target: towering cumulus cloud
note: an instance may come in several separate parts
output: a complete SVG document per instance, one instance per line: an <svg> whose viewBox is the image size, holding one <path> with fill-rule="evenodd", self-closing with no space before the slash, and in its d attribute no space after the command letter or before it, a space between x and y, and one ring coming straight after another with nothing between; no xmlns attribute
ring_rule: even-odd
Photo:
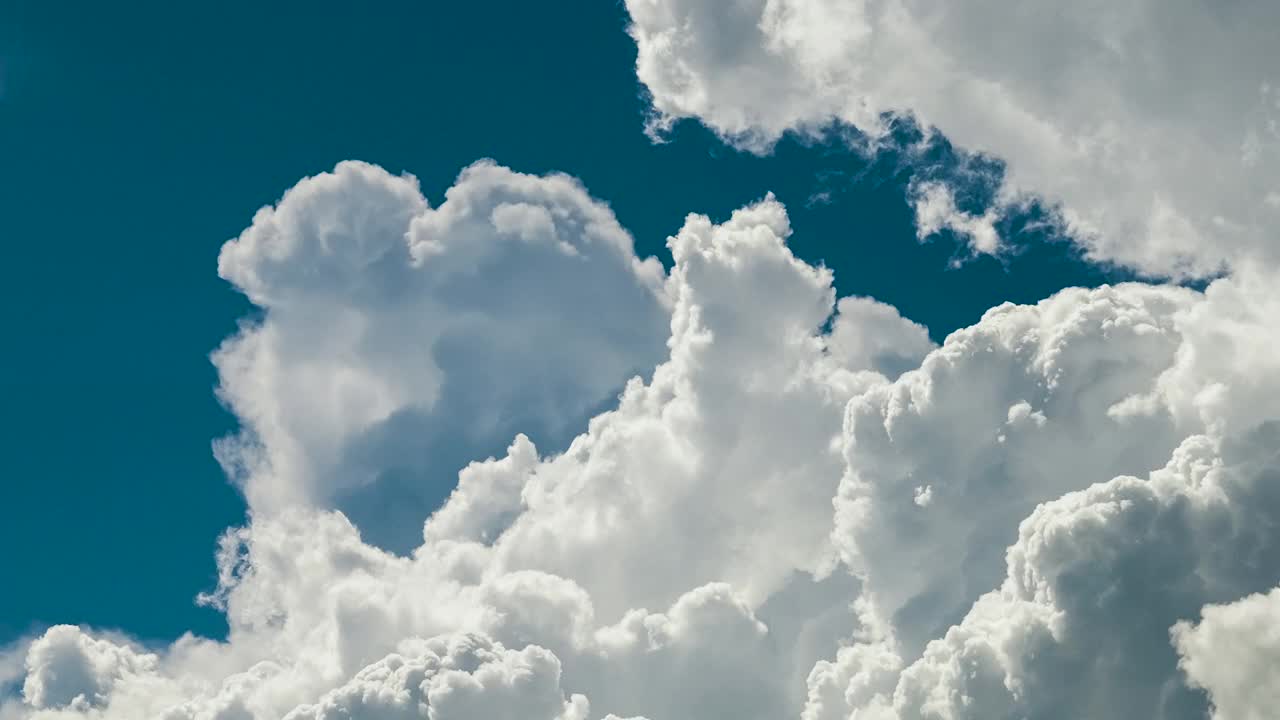
<svg viewBox="0 0 1280 720"><path fill-rule="evenodd" d="M1245 257L1280 258L1273 235L1280 213L1280 58L1275 38L1280 22L1280 4L1267 0L1220 3L1200 0L1012 3L1004 0L735 0L626 0L639 53L638 76L651 93L658 128L680 118L695 117L738 144L762 150L787 129L811 130L837 119L851 123L875 139L885 134L888 115L909 115L940 130L961 147L991 154L1008 165L998 205L1017 205L1031 192L1059 204L1068 228L1096 258L1120 261L1158 275L1210 274ZM926 184L919 188L922 221L972 236L977 250L993 249L990 218L956 211L948 185Z"/></svg>
<svg viewBox="0 0 1280 720"><path fill-rule="evenodd" d="M394 555L367 544L345 514L325 509L315 477L280 472L296 456L323 470L331 456L297 455L299 434L279 427L310 429L352 417L307 404L275 407L270 427L247 413L253 444L231 448L262 461L243 464L254 522L225 536L219 560L223 579L210 600L225 609L232 629L226 643L190 638L152 652L58 626L30 646L24 701L38 716L207 718L348 717L577 717L782 716L803 705L806 674L853 631L856 579L839 566L831 504L845 469L840 450L841 418L848 400L918 362L933 347L924 330L869 299L845 299L837 316L831 273L796 260L784 244L790 227L783 207L769 197L719 225L694 215L669 243L675 263L668 278L631 256L629 246L604 246L617 257L619 297L601 299L601 312L640 317L655 302L669 321L668 358L626 386L614 408L594 417L563 454L541 456L530 438L517 434L504 456L467 466L448 500L419 531L422 545L409 555ZM343 165L333 174L306 180L225 249L221 268L270 311L218 355L230 384L262 372L229 373L228 357L270 332L278 308L293 309L265 286L288 289L339 316L394 284L361 285L346 278L375 264L360 232L318 232L316 258L292 265L272 261L302 241L262 231L284 215L297 227L335 227L332 215L369 187L400 189L414 218L431 217L416 201L412 183L365 166ZM466 172L438 213L444 216L479 176L523 184L524 196L541 197L544 208L496 213L474 201L490 215L483 221L443 229L476 234L502 222L518 240L489 252L527 254L525 244L552 237L547 218L573 217L585 195L563 178L527 178L487 165ZM481 248L457 234L433 236L423 261L474 266ZM295 362L283 381L306 383L308 365L355 364L346 345L321 345ZM579 276L567 271L544 290L529 287L533 306L573 292ZM472 413L503 412L505 398L491 396L471 411L438 421L466 425ZM397 315L405 333L440 319L424 311ZM331 320L315 342L349 341ZM284 502L279 492L257 493L255 483L296 493L309 501ZM310 207L292 202L319 187L332 194ZM332 292L322 290L315 277L345 278ZM327 376L300 389L327 390L336 384ZM554 246L557 260L591 255ZM611 218L592 204L605 231ZM294 402L327 400L303 393ZM259 263L238 266L245 253Z"/></svg>
<svg viewBox="0 0 1280 720"><path fill-rule="evenodd" d="M224 393L247 430L219 448L251 500L251 522L222 538L219 587L205 599L227 613L228 639L183 638L164 648L70 626L53 627L24 648L25 674L0 717L195 720L388 718L565 720L714 718L897 719L1261 717L1277 644L1253 628L1274 618L1272 589L1280 582L1280 350L1273 323L1279 303L1262 271L1220 279L1203 291L1133 284L1062 292L1033 306L1001 305L936 348L923 328L869 298L836 298L831 273L792 256L786 210L769 196L717 224L693 214L670 240L671 271L637 257L610 213L568 177L527 177L486 162L465 171L440 208L429 209L412 179L350 162L303 181L224 248L220 268L265 311L217 352ZM420 513L410 552L391 552L365 538L367 526L342 510L355 491L377 498L381 474L405 462L431 480L436 438L452 438L470 453L515 422L544 433L603 403L562 452L539 448L532 436L514 431L494 456L465 465L439 508ZM667 328L665 357L644 368L655 317Z"/></svg>

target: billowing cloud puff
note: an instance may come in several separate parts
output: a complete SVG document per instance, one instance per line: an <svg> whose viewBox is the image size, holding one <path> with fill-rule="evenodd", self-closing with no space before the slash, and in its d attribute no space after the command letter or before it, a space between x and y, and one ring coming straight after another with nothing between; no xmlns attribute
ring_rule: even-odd
<svg viewBox="0 0 1280 720"><path fill-rule="evenodd" d="M1202 606L1280 583L1279 538L1272 529L1280 504L1276 489L1277 465L1258 462L1261 446L1274 446L1275 428L1270 426L1238 447L1226 447L1202 435L1186 439L1167 466L1144 480L1124 476L1042 505L1023 523L1008 556L1008 577L998 589L981 597L960 622L934 641L892 681L882 684L875 702L902 718L989 718L993 717L1204 718L1206 699L1183 683L1168 633L1177 620L1194 615Z"/></svg>
<svg viewBox="0 0 1280 720"><path fill-rule="evenodd" d="M158 659L153 655L136 652L129 647L91 638L72 626L63 625L52 628L30 645L27 656L27 673L23 688L24 699L35 708L69 707L84 710L102 705L111 695L117 683L125 683L128 678L153 672Z"/></svg>
<svg viewBox="0 0 1280 720"><path fill-rule="evenodd" d="M421 519L449 493L456 472L472 459L499 452L520 431L560 450L594 412L636 374L650 370L660 358L668 315L662 293L663 271L656 259L640 260L611 212L568 176L526 176L484 161L465 169L438 208L429 207L412 176L394 177L376 166L346 161L327 173L303 180L255 217L251 226L222 249L218 270L263 311L215 353L221 395L241 420L244 432L218 447L224 464L240 477L253 510L269 511L302 503L343 509L379 544L404 551L420 542Z"/></svg>
<svg viewBox="0 0 1280 720"><path fill-rule="evenodd" d="M761 150L788 129L811 130L836 119L851 123L875 139L887 133L886 116L908 114L938 129L962 148L991 154L1008 165L998 205L1018 204L1027 192L1061 203L1064 221L1094 256L1164 275L1214 273L1223 266L1260 259L1273 266L1279 259L1274 229L1280 218L1280 53L1274 40L1280 28L1280 6L1270 0L1247 0L1225 4L1193 1L1043 2L886 0L626 0L638 49L637 75L650 91L658 127L684 117L696 118L737 143ZM990 217L957 210L946 186L921 187L921 221L971 235L976 249L990 251L996 241Z"/></svg>
<svg viewBox="0 0 1280 720"><path fill-rule="evenodd" d="M785 244L791 228L784 208L769 196L718 224L693 214L669 241L674 264L666 276L633 258L622 232L593 235L579 211L616 230L603 208L565 178L528 178L485 164L466 172L440 210L426 211L410 181L355 164L299 187L383 187L377 219L342 192L310 206L287 197L224 252L223 268L267 313L219 356L227 392L252 433L238 451L254 505L250 524L222 538L219 587L206 599L224 610L231 630L225 642L190 637L150 650L67 626L52 629L28 647L21 717L192 720L383 718L694 718L955 720L959 718L1188 718L1254 701L1203 668L1222 614L1211 607L1280 585L1276 443L1280 417L1273 284L1261 275L1219 279L1206 292L1136 284L1067 290L1032 306L1002 305L935 348L922 328L869 298L836 298L830 271L797 260ZM347 412L344 398L378 398L380 383L403 383L385 396L425 403L421 429L448 420L455 434L504 413L527 397L513 390L477 390L469 413L435 416L452 371L492 362L501 347L463 343L457 365L400 365L435 355L424 321L453 276L505 266L507 252L547 271L552 287L527 277L528 305L555 303L578 281L568 263L593 257L621 288L616 317L659 315L668 326L665 359L627 382L615 404L591 418L561 453L517 432L487 459L472 458L441 507L418 518L420 540L409 553L381 550L340 507L355 440L379 413ZM573 335L629 371L624 342L583 316L584 327L540 331ZM367 334L346 335L341 322L294 325L294 313L319 308L358 315ZM375 251L365 236L385 237L381 216L403 203L406 231ZM502 307L478 300L483 331L517 333ZM260 357L248 347L286 329L301 338ZM293 389L258 400L245 383L261 375ZM424 339L417 354L359 339L398 336ZM306 502L254 497L255 482L300 493ZM229 360L288 356L291 373L274 377L271 365ZM331 394L338 376L360 374L354 395ZM411 298L400 313L383 292Z"/></svg>
<svg viewBox="0 0 1280 720"><path fill-rule="evenodd" d="M838 321L833 327L827 340L829 351L848 367L871 368L895 379L904 372L917 366L919 362L933 347L926 328L904 319L894 307L863 297L846 297L840 299L837 306Z"/></svg>
<svg viewBox="0 0 1280 720"><path fill-rule="evenodd" d="M1236 602L1205 607L1198 622L1180 622L1174 629L1175 643L1182 657L1181 665L1191 683L1208 691L1213 704L1213 715L1216 720L1263 720L1273 716L1280 705L1280 588L1267 593L1251 595Z"/></svg>
<svg viewBox="0 0 1280 720"><path fill-rule="evenodd" d="M407 657L395 653L360 671L350 682L325 694L318 703L293 710L285 720L345 720L350 718L411 719L426 716L440 720L465 720L482 717L497 720L585 720L588 704L580 694L566 701L559 687L560 664L554 654L532 644L520 651L511 651L480 636L463 636L424 642L418 652Z"/></svg>
<svg viewBox="0 0 1280 720"><path fill-rule="evenodd" d="M1179 671L1169 628L1198 614L1201 608L1280 584L1276 442L1280 404L1262 387L1248 404L1221 401L1274 376L1275 356L1249 350L1274 342L1264 317L1246 325L1227 320L1267 306L1270 286L1242 280L1216 282L1205 295L1179 289L1129 285L1090 291L1068 290L1033 307L1005 306L991 310L977 326L957 332L916 370L889 386L876 387L850 403L844 438L849 470L837 501L837 535L847 562L865 581L861 605L872 633L814 668L805 720L846 717L897 718L1203 718L1208 701L1195 687L1214 687L1195 673L1190 688ZM1193 635L1183 628L1175 632L1185 654Z"/></svg>
<svg viewBox="0 0 1280 720"><path fill-rule="evenodd" d="M1201 427L1180 428L1166 410L1139 416L1117 416L1115 409L1135 393L1154 388L1160 375L1173 364L1183 338L1176 319L1199 300L1194 293L1180 289L1129 285L1090 291L1069 289L1033 307L1006 305L990 310L978 325L956 332L914 372L860 395L849 404L845 420L845 453L849 470L837 499L837 541L848 564L869 580L867 597L897 629L897 640L911 653L958 621L978 596L996 585L1003 574L1005 549L1015 540L1018 524L1040 504L1077 488L1121 474L1145 472L1164 463L1180 438Z"/></svg>

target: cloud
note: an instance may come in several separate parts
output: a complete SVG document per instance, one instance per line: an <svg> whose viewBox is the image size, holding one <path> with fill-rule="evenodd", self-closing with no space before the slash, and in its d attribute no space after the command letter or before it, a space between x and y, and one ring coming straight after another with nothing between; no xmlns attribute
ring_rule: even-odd
<svg viewBox="0 0 1280 720"><path fill-rule="evenodd" d="M837 543L847 564L866 577L867 598L891 625L905 653L914 654L957 621L980 595L999 583L1003 573L1005 549L1016 539L1018 524L1039 505L1080 487L1124 473L1143 473L1164 463L1181 438L1202 428L1197 422L1181 428L1166 410L1139 417L1115 417L1112 409L1135 393L1149 390L1175 361L1182 339L1177 317L1200 301L1196 293L1176 288L1124 285L1093 290L1067 290L1034 306L1006 305L990 310L978 325L953 333L943 347L892 385L877 386L850 401L844 421L844 449L848 470L836 501Z"/></svg>
<svg viewBox="0 0 1280 720"><path fill-rule="evenodd" d="M104 707L114 700L117 689L122 688L121 694L134 693L151 684L159 660L156 655L138 651L123 642L92 638L75 626L59 625L51 628L30 644L26 654L26 675L22 687L22 697L34 709L66 709L81 713L88 713Z"/></svg>
<svg viewBox="0 0 1280 720"><path fill-rule="evenodd" d="M828 351L846 366L873 369L891 378L896 378L907 370L912 369L934 348L926 328L902 317L895 307L864 297L846 297L839 300L835 322L827 339Z"/></svg>
<svg viewBox="0 0 1280 720"><path fill-rule="evenodd" d="M1198 622L1182 621L1175 626L1173 635L1181 660L1180 665L1193 685L1207 690L1212 701L1214 720L1263 720L1273 715L1280 698L1280 588L1265 594L1257 593L1235 602L1205 607Z"/></svg>
<svg viewBox="0 0 1280 720"><path fill-rule="evenodd" d="M219 444L221 461L240 479L254 511L269 511L302 503L343 509L378 544L404 552L420 543L422 519L448 495L456 472L473 459L501 452L516 432L524 432L560 450L594 411L614 396L631 376L651 369L661 356L668 320L661 265L634 256L632 241L607 208L566 175L534 177L482 161L464 170L439 207L430 208L414 180L363 163L343 162L331 172L302 180L221 251L218 270L262 311L214 354L222 397L240 419L244 432Z"/></svg>
<svg viewBox="0 0 1280 720"><path fill-rule="evenodd" d="M5 689L15 684L20 685L26 674L25 665L25 658L27 650L34 637L22 637L0 647L0 693L3 693Z"/></svg>
<svg viewBox="0 0 1280 720"><path fill-rule="evenodd" d="M293 720L352 717L480 718L522 716L560 720L702 717L908 720L1007 717L1187 718L1232 701L1232 686L1201 671L1218 612L1210 608L1280 584L1276 550L1280 355L1271 329L1276 285L1264 274L1216 280L1206 291L1136 284L1063 291L1033 306L1002 305L935 347L924 329L870 298L836 298L831 271L802 262L787 247L791 226L782 204L767 196L718 223L693 214L669 241L674 264L665 275L633 258L624 232L587 231L583 213L614 229L606 210L567 178L531 178L485 164L467 170L439 210L427 211L411 181L357 164L301 184L302 194L343 187L308 204L288 196L227 248L222 269L266 311L218 356L226 391L251 432L235 451L254 507L248 526L229 530L219 547L219 586L206 600L225 611L231 632L224 642L194 637L147 649L120 637L60 625L27 648L22 710L10 702L0 712L36 719ZM514 431L495 452L472 456L409 552L387 552L339 506L354 437L373 419L329 392L349 372L366 399L385 384L396 403L426 402L422 433L519 404L515 384L478 392L467 413L434 414L454 374L489 361L494 346L480 341L419 378L398 343L367 338L418 338L427 359L437 336L422 324L450 281L504 267L508 285L467 290L502 293L525 281L524 305L476 298L478 332L517 333L525 305L556 313L578 274L564 269L586 257L630 299L609 313L655 315L667 325L665 357L626 382L614 404L594 414L562 451ZM611 358L618 373L632 372L616 337L585 313L581 328L538 327ZM338 332L344 312L360 315L361 334ZM240 345L281 341L269 356Z"/></svg>
<svg viewBox="0 0 1280 720"><path fill-rule="evenodd" d="M513 652L483 637L467 635L424 642L413 656L391 655L361 671L345 685L327 693L318 703L295 709L286 716L286 720L340 720L348 718L382 718L386 720L421 718L425 713L440 720L465 720L482 717L497 720L537 719L556 720L586 720L588 702L579 694L567 700L559 687L561 667L556 656L534 644Z"/></svg>
<svg viewBox="0 0 1280 720"><path fill-rule="evenodd" d="M791 229L783 206L768 197L718 225L694 214L669 242L676 265L653 295L671 324L667 360L625 387L616 408L597 415L564 453L543 455L529 437L518 435L504 456L474 462L461 473L451 498L426 523L423 546L398 556L369 545L346 515L307 503L284 508L257 503L251 525L227 533L219 557L221 587L209 600L226 611L231 630L227 643L188 637L159 652L152 672L100 694L93 712L104 718L170 714L173 718L311 716L367 702L391 712L424 712L421 699L432 692L409 669L430 660L410 639L472 634L538 666L529 681L554 711L574 718L580 694L595 717L700 715L777 716L802 703L805 675L852 627L853 578L834 566L831 502L844 468L837 444L844 404L855 394L918 362L933 348L924 329L868 299L846 300L837 314L831 273L796 260L784 243ZM255 271L226 271L270 310L262 328L288 303L270 296L284 287L306 299L326 292L306 287L317 273L269 259L278 253L254 235L250 256L263 259ZM324 284L369 264L368 242L331 232ZM477 704L512 702L509 660L495 666L493 681L457 678ZM533 226L527 237L548 238L540 212L520 210L501 221ZM338 211L330 198L292 222L301 228ZM255 439L267 457L276 457L275 441L293 444L292 436L259 431ZM343 298L385 291L356 276ZM132 687L161 685L146 705ZM360 166L362 178L401 182ZM324 366L328 349L306 355ZM459 241L441 237L435 245L446 249ZM524 253L517 243L500 252Z"/></svg>
<svg viewBox="0 0 1280 720"><path fill-rule="evenodd" d="M997 218L995 209L990 208L981 215L965 212L957 207L954 188L944 183L932 181L914 186L911 191L917 222L917 234L919 239L924 240L946 229L968 239L974 253L993 254L999 251L1001 243L1000 233L995 226Z"/></svg>
<svg viewBox="0 0 1280 720"><path fill-rule="evenodd" d="M122 675L154 665L155 658L139 657L127 648L117 647L108 642L90 639L73 626L58 626L51 629L31 645L27 655L28 672L22 692L28 703L37 708L62 706L91 707L102 703Z"/></svg>
<svg viewBox="0 0 1280 720"><path fill-rule="evenodd" d="M1000 717L1194 718L1205 717L1206 699L1181 681L1169 628L1204 605L1273 586L1280 581L1280 564L1274 561L1278 538L1270 529L1280 505L1275 489L1276 464L1258 464L1259 445L1275 443L1274 426L1236 447L1227 448L1202 435L1184 440L1166 467L1143 479L1120 477L1040 506L1022 525L1008 556L1008 576L1002 586L979 599L961 622L930 643L922 656L902 672L891 697L899 717L987 718Z"/></svg>
<svg viewBox="0 0 1280 720"><path fill-rule="evenodd" d="M747 0L728 4L698 0L626 0L638 49L637 74L651 95L657 131L681 118L696 118L736 144L763 151L785 130L813 131L837 119L855 125L875 142L891 135L887 116L911 115L968 150L986 153L1008 163L996 208L1020 205L1030 193L1060 204L1063 221L1094 258L1124 263L1159 276L1207 275L1240 264L1276 265L1276 205L1271 202L1280 174L1280 83L1275 76L1280 6L1266 0L1213 4L1188 1L1155 4L1142 1L1022 4L985 0L939 3L902 0ZM945 210L936 190L919 203L924 226L948 226L970 236L979 251L996 241L985 218Z"/></svg>
<svg viewBox="0 0 1280 720"><path fill-rule="evenodd" d="M1280 583L1276 444L1280 407L1265 389L1247 406L1218 401L1273 375L1274 358L1243 348L1229 371L1215 363L1239 344L1274 342L1261 316L1251 330L1229 321L1247 307L1265 307L1269 286L1223 280L1204 295L1174 288L1133 285L1063 292L1035 306L992 309L977 326L957 332L916 370L851 402L845 426L849 470L837 501L837 539L850 566L863 580L862 608L872 633L814 668L805 720L842 717L911 718L1203 718L1209 703L1198 687L1217 688L1194 659L1193 632L1184 624L1204 606L1267 590ZM1170 628L1192 682L1189 687L1179 670ZM929 503L913 502L928 487Z"/></svg>

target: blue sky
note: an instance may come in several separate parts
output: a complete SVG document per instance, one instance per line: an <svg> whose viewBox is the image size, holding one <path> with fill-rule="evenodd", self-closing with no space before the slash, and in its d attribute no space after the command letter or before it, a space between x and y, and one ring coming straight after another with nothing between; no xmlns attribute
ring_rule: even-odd
<svg viewBox="0 0 1280 720"><path fill-rule="evenodd" d="M646 104L634 76L635 48L625 34L626 10L615 4L574 0L546 5L385 3L370 11L345 3L224 3L216 10L175 3L83 4L69 23L64 8L33 2L8 3L0 20L0 154L6 167L0 190L0 231L10 252L2 307L14 342L4 366L5 414L0 543L11 549L7 573L25 593L0 592L0 642L56 621L122 629L142 638L171 639L188 629L214 636L224 633L221 615L192 601L215 582L213 552L218 534L243 520L244 505L212 457L208 443L236 426L212 394L216 378L206 356L251 307L214 272L218 248L294 181L352 157L416 175L433 204L468 163L487 156L522 172L566 171L611 205L643 254L665 254L664 241L692 210L719 218L772 190L791 212L798 256L834 268L839 292L889 301L940 339L1001 300L1033 301L1067 285L1092 285L1114 275L1076 261L1069 247L1028 233L1013 236L1022 254L950 265L962 252L948 237L918 244L903 187L911 172L886 159L871 167L840 143L783 142L767 158L732 150L696 123L681 123L666 144L653 144L642 132Z"/></svg>

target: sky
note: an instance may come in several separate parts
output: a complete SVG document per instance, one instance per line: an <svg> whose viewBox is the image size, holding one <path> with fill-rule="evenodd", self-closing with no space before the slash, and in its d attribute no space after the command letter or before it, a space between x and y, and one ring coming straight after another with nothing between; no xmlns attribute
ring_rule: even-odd
<svg viewBox="0 0 1280 720"><path fill-rule="evenodd" d="M1028 15L999 2L782 0L511 3L273 3L68 5L17 1L0 4L0 234L10 252L2 308L14 342L5 359L0 541L8 550L0 602L0 719L163 717L167 720L387 717L571 719L717 717L887 718L1259 718L1273 700L1280 645L1259 630L1280 618L1275 441L1280 415L1276 221L1280 198L1280 78L1268 77L1280 15L1263 0L1211 11L1189 0L1157 12L1137 0Z"/></svg>

